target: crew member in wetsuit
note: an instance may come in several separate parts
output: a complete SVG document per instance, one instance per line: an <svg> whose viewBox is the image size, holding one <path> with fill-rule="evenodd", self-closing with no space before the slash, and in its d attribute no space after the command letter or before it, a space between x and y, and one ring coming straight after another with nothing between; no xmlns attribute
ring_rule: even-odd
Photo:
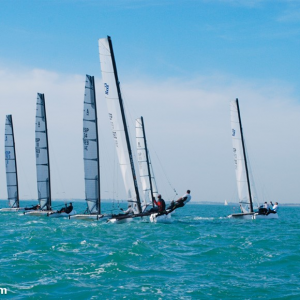
<svg viewBox="0 0 300 300"><path fill-rule="evenodd" d="M73 206L71 202L68 207L66 203L65 206L66 207L64 207L57 212L59 213L66 212L64 213L68 214L73 210Z"/></svg>
<svg viewBox="0 0 300 300"><path fill-rule="evenodd" d="M165 201L162 199L160 194L157 196L158 200L156 201L154 197L153 201L154 203L158 208L158 212L160 213L164 212L166 208Z"/></svg>
<svg viewBox="0 0 300 300"><path fill-rule="evenodd" d="M122 208L119 208L123 211L124 211L124 215L134 214L134 211L131 205L128 205L128 208L125 212Z"/></svg>
<svg viewBox="0 0 300 300"><path fill-rule="evenodd" d="M159 207L158 206L154 206L156 201L154 195L152 198L153 207L148 211L151 213L155 213L159 211Z"/></svg>
<svg viewBox="0 0 300 300"><path fill-rule="evenodd" d="M37 205L33 206L30 208L25 208L25 210L36 210L40 209L40 205L39 204Z"/></svg>
<svg viewBox="0 0 300 300"><path fill-rule="evenodd" d="M71 202L68 207L65 208L65 213L68 214L72 212L73 208L73 206Z"/></svg>
<svg viewBox="0 0 300 300"><path fill-rule="evenodd" d="M67 203L65 203L65 207L62 208L58 211L56 212L59 213L65 212L65 211L67 208Z"/></svg>
<svg viewBox="0 0 300 300"><path fill-rule="evenodd" d="M263 202L265 203L261 206L260 207L258 212L260 213L258 214L267 214L267 213L269 209L269 204L268 206L267 202Z"/></svg>
<svg viewBox="0 0 300 300"><path fill-rule="evenodd" d="M168 210L167 214L170 213L176 209L180 207L182 207L188 203L191 199L190 190L187 190L186 194L185 194L177 200L174 202L173 200L168 208L169 212Z"/></svg>
<svg viewBox="0 0 300 300"><path fill-rule="evenodd" d="M271 213L275 214L276 212L277 214L278 206L278 201L277 203L276 201L274 206L272 202L270 203L273 205L272 209L268 209L270 210L265 214L268 215Z"/></svg>

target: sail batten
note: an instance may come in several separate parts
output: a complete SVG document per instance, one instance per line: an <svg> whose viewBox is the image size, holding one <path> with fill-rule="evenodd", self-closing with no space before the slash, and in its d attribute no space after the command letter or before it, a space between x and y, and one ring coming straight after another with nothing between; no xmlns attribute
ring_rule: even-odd
<svg viewBox="0 0 300 300"><path fill-rule="evenodd" d="M42 210L51 210L51 191L50 168L49 149L48 140L47 121L46 114L45 99L44 94L37 93L36 113L35 136L36 164L38 196L38 200Z"/></svg>
<svg viewBox="0 0 300 300"><path fill-rule="evenodd" d="M101 70L104 86L104 90L108 111L109 118L111 125L113 137L115 143L118 159L125 188L128 202L136 203L133 207L134 213L141 213L142 209L141 208L140 198L136 176L129 136L121 92L114 55L110 37L99 39L99 50Z"/></svg>
<svg viewBox="0 0 300 300"><path fill-rule="evenodd" d="M83 118L83 155L84 165L85 195L85 199L87 204L88 214L101 214L100 183L99 153L98 131L97 116L97 111L95 89L94 77L86 74L85 89L84 101Z"/></svg>
<svg viewBox="0 0 300 300"><path fill-rule="evenodd" d="M18 179L17 172L16 153L15 148L14 131L13 126L12 115L6 115L5 130L5 155L6 177L7 185L8 203L9 207L14 208L19 208L19 202Z"/></svg>

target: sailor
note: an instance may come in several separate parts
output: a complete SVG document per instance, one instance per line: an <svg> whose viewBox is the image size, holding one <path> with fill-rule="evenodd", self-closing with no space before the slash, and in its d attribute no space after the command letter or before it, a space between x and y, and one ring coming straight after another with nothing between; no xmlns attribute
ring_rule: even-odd
<svg viewBox="0 0 300 300"><path fill-rule="evenodd" d="M128 208L125 212L124 210L124 215L134 214L134 211L131 205L128 205ZM120 209L123 211L123 210L121 207Z"/></svg>
<svg viewBox="0 0 300 300"><path fill-rule="evenodd" d="M33 206L30 208L25 208L25 210L39 210L40 209L40 205L38 205L40 204Z"/></svg>
<svg viewBox="0 0 300 300"><path fill-rule="evenodd" d="M269 204L268 206L267 202L263 202L265 203L259 208L259 214L266 214L267 213L269 209Z"/></svg>
<svg viewBox="0 0 300 300"><path fill-rule="evenodd" d="M67 203L65 203L65 207L61 208L58 212L57 210L57 213L61 213L66 211L67 207Z"/></svg>
<svg viewBox="0 0 300 300"><path fill-rule="evenodd" d="M276 212L277 214L278 206L278 201L277 203L276 201L274 206L272 202L270 202L273 207L271 208L273 209L269 209L267 213L265 214L268 215L271 213L275 214Z"/></svg>
<svg viewBox="0 0 300 300"><path fill-rule="evenodd" d="M168 210L169 210L167 214L171 212L180 207L182 207L188 203L191 199L190 190L187 190L186 194L185 194L177 200L174 202L173 200L168 208Z"/></svg>
<svg viewBox="0 0 300 300"><path fill-rule="evenodd" d="M71 202L68 207L65 208L65 213L68 214L72 212L73 208L73 206Z"/></svg>
<svg viewBox="0 0 300 300"><path fill-rule="evenodd" d="M156 197L158 198L157 202L154 197L153 201L154 203L158 208L158 212L164 212L166 208L165 201L162 199L160 194Z"/></svg>

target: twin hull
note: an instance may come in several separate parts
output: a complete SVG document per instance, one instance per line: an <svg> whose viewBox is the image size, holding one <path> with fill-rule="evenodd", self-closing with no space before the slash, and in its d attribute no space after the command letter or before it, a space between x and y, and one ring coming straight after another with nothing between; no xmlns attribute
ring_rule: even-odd
<svg viewBox="0 0 300 300"><path fill-rule="evenodd" d="M239 214L233 214L228 216L229 218L242 219L278 219L278 214L276 213L274 214L272 213L268 215L264 215L256 213L241 213Z"/></svg>

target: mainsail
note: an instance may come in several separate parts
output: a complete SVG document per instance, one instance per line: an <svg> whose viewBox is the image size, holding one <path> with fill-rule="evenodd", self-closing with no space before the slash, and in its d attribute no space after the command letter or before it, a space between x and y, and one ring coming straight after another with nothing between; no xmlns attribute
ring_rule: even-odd
<svg viewBox="0 0 300 300"><path fill-rule="evenodd" d="M237 183L239 200L241 209L243 213L253 212L253 208L251 192L249 176L246 155L245 147L239 108L238 99L231 102L231 118L232 138L234 161L235 166Z"/></svg>
<svg viewBox="0 0 300 300"><path fill-rule="evenodd" d="M109 36L107 38L99 39L99 49L101 70L103 79L105 96L108 109L109 117L112 129L113 136L115 143L120 167L128 200L129 203L133 204L134 213L141 213L142 211L135 170L129 136L121 92L119 82L111 39Z"/></svg>
<svg viewBox="0 0 300 300"><path fill-rule="evenodd" d="M146 140L144 124L143 117L136 119L136 135L137 151L137 155L139 170L140 177L144 194L144 205L145 209L149 204L153 205L152 198L158 196L157 186L155 179L151 162Z"/></svg>
<svg viewBox="0 0 300 300"><path fill-rule="evenodd" d="M83 121L83 154L84 162L85 184L85 195L89 214L100 214L100 183L99 160L98 128L97 123L97 114L94 77L92 76L86 75L85 92L84 100Z"/></svg>
<svg viewBox="0 0 300 300"><path fill-rule="evenodd" d="M37 97L36 116L35 133L35 137L36 161L37 179L38 199L41 209L46 210L51 210L51 194L50 175L49 154L48 145L47 124L45 104L44 94L37 93Z"/></svg>
<svg viewBox="0 0 300 300"><path fill-rule="evenodd" d="M7 185L8 201L9 207L14 208L19 208L19 204L18 181L17 172L16 155L15 148L14 133L13 126L12 115L6 115L5 132L5 155L6 177Z"/></svg>

